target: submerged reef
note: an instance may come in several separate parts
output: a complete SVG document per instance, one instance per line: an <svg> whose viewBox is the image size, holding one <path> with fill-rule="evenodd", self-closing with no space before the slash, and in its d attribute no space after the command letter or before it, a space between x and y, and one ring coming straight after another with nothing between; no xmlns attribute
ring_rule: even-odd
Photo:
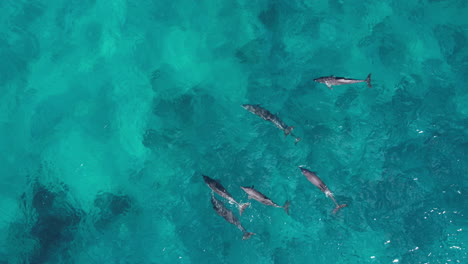
<svg viewBox="0 0 468 264"><path fill-rule="evenodd" d="M119 216L125 214L132 206L130 198L126 195L118 195L106 192L107 193L101 193L97 195L94 201L94 205L99 211L96 217L94 224L97 229L103 229L113 221L117 219Z"/></svg>
<svg viewBox="0 0 468 264"><path fill-rule="evenodd" d="M32 208L37 213L37 218L31 230L31 235L39 241L41 247L30 258L31 263L46 263L55 254L66 254L66 248L68 243L72 241L78 225L84 214L82 210L74 206L67 200L67 196L65 192L55 192L49 189L45 186L37 183L34 188L34 194L31 202Z"/></svg>
<svg viewBox="0 0 468 264"><path fill-rule="evenodd" d="M9 263L67 263L71 257L69 247L71 241L73 241L79 225L85 214L71 199L66 186L60 185L46 185L39 182L35 182L21 195L21 200L22 216L10 225L7 236L8 242L7 246L10 253L7 258Z"/></svg>

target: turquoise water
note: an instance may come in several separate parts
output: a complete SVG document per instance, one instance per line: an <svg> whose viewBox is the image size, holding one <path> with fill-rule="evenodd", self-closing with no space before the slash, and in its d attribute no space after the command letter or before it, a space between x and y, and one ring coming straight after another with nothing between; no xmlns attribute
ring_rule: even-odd
<svg viewBox="0 0 468 264"><path fill-rule="evenodd" d="M0 263L412 263L467 263L468 123L468 4L467 0L437 1L220 1L144 0L20 1L0 0L0 118L1 122L0 195ZM239 219L247 230L257 234L244 242L240 231L215 213L210 202L210 190L202 180L202 173L220 181L238 201L247 202L247 196L239 187L252 185L279 204L291 200L290 217L281 209L265 206L255 201ZM274 126L241 108L241 104L260 104L282 118L302 140L297 144ZM333 216L333 203L300 173L300 165L317 172L340 202L350 205ZM372 90L362 83L328 88L312 79L332 75L361 79L372 73ZM238 209L225 203L237 215Z"/></svg>

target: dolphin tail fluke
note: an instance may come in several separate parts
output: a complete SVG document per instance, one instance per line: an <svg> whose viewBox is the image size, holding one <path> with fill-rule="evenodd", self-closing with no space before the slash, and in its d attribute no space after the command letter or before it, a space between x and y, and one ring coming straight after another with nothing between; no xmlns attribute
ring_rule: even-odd
<svg viewBox="0 0 468 264"><path fill-rule="evenodd" d="M247 207L250 206L250 203L242 203L244 204L239 204L239 214L242 215L242 214Z"/></svg>
<svg viewBox="0 0 468 264"><path fill-rule="evenodd" d="M347 207L347 204L341 204L343 205L339 205L333 210L333 214L337 214L335 213L337 212L342 208Z"/></svg>
<svg viewBox="0 0 468 264"><path fill-rule="evenodd" d="M296 144L302 139L300 137L295 137L295 144Z"/></svg>
<svg viewBox="0 0 468 264"><path fill-rule="evenodd" d="M289 126L291 127L287 127L284 132L286 137L287 135L291 134L290 135L295 138L295 144L296 144L302 139L299 137L295 136L292 132L294 128L294 126Z"/></svg>
<svg viewBox="0 0 468 264"><path fill-rule="evenodd" d="M372 88L371 81L371 74L369 74L366 79L367 80L365 80L369 88Z"/></svg>
<svg viewBox="0 0 468 264"><path fill-rule="evenodd" d="M287 200L283 206L284 209L287 214L289 215L289 210L290 202L288 201Z"/></svg>
<svg viewBox="0 0 468 264"><path fill-rule="evenodd" d="M284 132L285 136L289 135L294 130L294 126L290 126L288 127L284 130Z"/></svg>
<svg viewBox="0 0 468 264"><path fill-rule="evenodd" d="M245 232L242 239L245 240L249 239L252 235L255 235L255 233L249 232Z"/></svg>

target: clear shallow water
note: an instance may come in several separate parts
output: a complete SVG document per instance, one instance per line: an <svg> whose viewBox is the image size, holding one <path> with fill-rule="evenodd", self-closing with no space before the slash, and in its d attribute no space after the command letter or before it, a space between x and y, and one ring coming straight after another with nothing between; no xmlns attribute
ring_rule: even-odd
<svg viewBox="0 0 468 264"><path fill-rule="evenodd" d="M467 198L468 48L467 1L379 1L198 1L86 1L0 1L0 118L1 122L0 263L397 263L467 263ZM279 204L291 199L291 214L253 202L240 219L247 230L258 234L243 242L240 232L211 209L209 188L202 181L201 173L219 179L237 200L247 201L240 185L253 185ZM275 127L239 107L245 103L259 103L296 128L294 132L303 139L296 146ZM299 164L317 172L335 194L338 201L350 205L335 216L330 214L334 204L300 174ZM330 89L311 80L321 76L334 75L362 79L371 71L373 78L372 90L362 83Z"/></svg>

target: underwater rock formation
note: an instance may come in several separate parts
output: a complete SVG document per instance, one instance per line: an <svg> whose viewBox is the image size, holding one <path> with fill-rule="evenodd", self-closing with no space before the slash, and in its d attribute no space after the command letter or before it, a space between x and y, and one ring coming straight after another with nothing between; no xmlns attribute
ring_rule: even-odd
<svg viewBox="0 0 468 264"><path fill-rule="evenodd" d="M97 195L94 201L94 205L99 209L99 212L96 220L95 221L95 227L99 229L105 228L109 224L121 215L125 214L132 207L130 199L127 195L118 195L105 192L107 193L101 193Z"/></svg>
<svg viewBox="0 0 468 264"><path fill-rule="evenodd" d="M32 199L28 202L28 195L23 195L23 202L27 205L25 209L29 209L31 213L35 215L29 235L38 241L38 246L29 256L29 263L47 263L56 259L67 259L66 252L67 244L73 240L77 227L81 220L84 214L82 210L73 206L67 198L67 193L64 191L57 192L50 189L40 183L36 182L32 189Z"/></svg>

